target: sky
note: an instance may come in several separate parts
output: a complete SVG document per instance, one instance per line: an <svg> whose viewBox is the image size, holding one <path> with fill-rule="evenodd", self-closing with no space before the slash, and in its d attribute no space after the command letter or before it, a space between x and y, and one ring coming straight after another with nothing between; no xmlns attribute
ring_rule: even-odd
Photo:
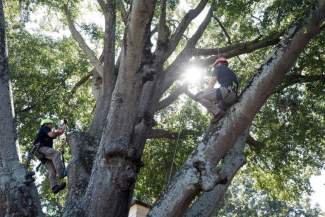
<svg viewBox="0 0 325 217"><path fill-rule="evenodd" d="M311 185L314 191L310 198L311 199L311 203L314 207L317 203L319 205L323 212L325 212L325 170L323 170L320 176L312 176L310 180Z"/></svg>
<svg viewBox="0 0 325 217"><path fill-rule="evenodd" d="M30 19L32 20L25 27L30 31L36 33L42 29L42 33L53 38L60 38L64 36L69 36L70 34L69 30L63 26L58 18L54 19L52 15L50 21L47 15L47 11L44 9L40 9L34 13L32 13ZM323 212L325 212L325 170L323 170L321 174L317 176L312 176L310 180L314 193L310 196L311 204L315 206L317 204L319 205ZM96 23L100 25L98 26L104 27L104 20L102 15L97 11L95 6L96 2L95 0L85 0L82 6L84 8L88 8L90 7L94 10L85 10L84 19L80 22L91 23ZM199 68L194 66L190 66L185 72L184 81L190 83L195 89L195 85L202 81L202 77L198 76L203 74L204 69ZM184 11L188 11L191 7L187 0L180 0L180 4L177 9L179 12ZM208 10L208 7L194 20L194 24L197 25L203 20ZM50 27L44 28L44 26L48 26L50 23ZM95 48L94 45L91 45L92 48ZM47 29L49 31L43 31Z"/></svg>

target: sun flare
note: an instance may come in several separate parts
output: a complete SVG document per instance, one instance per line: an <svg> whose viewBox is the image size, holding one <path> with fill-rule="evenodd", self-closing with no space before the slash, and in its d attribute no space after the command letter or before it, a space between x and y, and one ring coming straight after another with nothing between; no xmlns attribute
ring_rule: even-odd
<svg viewBox="0 0 325 217"><path fill-rule="evenodd" d="M201 82L205 74L205 69L194 65L190 65L192 66L188 66L185 70L185 73L183 75L183 79L186 83L191 84L197 84Z"/></svg>

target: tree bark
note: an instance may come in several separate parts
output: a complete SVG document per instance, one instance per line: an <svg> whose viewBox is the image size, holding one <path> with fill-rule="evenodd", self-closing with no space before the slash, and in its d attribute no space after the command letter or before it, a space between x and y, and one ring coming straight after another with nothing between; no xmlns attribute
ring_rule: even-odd
<svg viewBox="0 0 325 217"><path fill-rule="evenodd" d="M68 195L67 195L63 211L65 216L85 216L81 213L83 213L82 208L79 206L86 191L90 178L94 160L98 149L99 140L98 142L94 137L90 137L88 133L77 132L73 132L68 135L68 142L70 145L72 158L69 163L68 170Z"/></svg>
<svg viewBox="0 0 325 217"><path fill-rule="evenodd" d="M163 67L166 60L178 45L183 34L189 24L204 8L208 1L202 0L195 9L190 10L174 33L169 38L169 31L165 24L166 1L162 1L161 14L160 18L162 22L158 29L158 42L156 50L152 53L151 35L150 26L156 2L151 0L140 0L130 1L130 11L126 25L121 54L118 61L118 74L114 77L115 44L114 29L110 29L114 24L115 14L113 0L104 1L98 0L105 14L105 29L104 66L100 77L102 96L97 98L96 111L90 132L99 132L94 143L88 134L72 134L70 140L73 158L69 173L69 194L64 216L68 217L75 216L112 216L123 217L127 216L129 205L138 171L141 165L141 158L145 142L153 125L153 115L157 110L166 106L176 99L179 93L172 95L168 100L158 103L165 90L169 88L179 76L179 68L194 55L209 55L214 54L216 49L196 50L195 45L205 30L212 16L211 8L206 17L173 64L164 71ZM223 172L217 172L215 167L223 157L233 146L251 122L257 112L288 69L290 68L307 43L318 33L324 10L324 1L322 1L321 11L316 10L309 19L305 26L298 25L290 29L273 54L258 72L237 104L233 106L224 119L214 128L210 128L203 141L188 159L182 169L176 176L159 203L150 211L149 216L182 216L190 203L199 192L220 188L215 194L222 196L228 185L221 187L217 184L222 177ZM230 56L252 51L276 43L279 37L278 35L269 39L231 46L224 50ZM232 167L232 172L236 172L236 167ZM104 95L105 90L108 94Z"/></svg>
<svg viewBox="0 0 325 217"><path fill-rule="evenodd" d="M103 216L126 217L128 214L128 210L139 165L138 150L138 146L145 141L135 142L136 127L143 118L138 116L138 111L142 105L137 102L141 101L141 97L142 89L145 84L142 76L146 74L150 71L150 59L146 56L147 52L148 36L150 32L150 26L156 1L148 0L139 0L137 1L132 1L129 23L124 41L119 70L117 79L113 93L109 112L107 118L107 124L103 131L101 140L93 166L92 172L86 192L82 202L83 211L80 215L99 217Z"/></svg>
<svg viewBox="0 0 325 217"><path fill-rule="evenodd" d="M249 130L245 130L243 134L239 137L234 146L226 155L220 172L220 176L224 178L224 183L216 185L213 190L208 192L204 192L186 212L184 216L187 217L205 217L216 216L216 214L221 207L225 194L227 190L230 185L233 178L241 167L245 164L245 156L244 152L246 139L248 134Z"/></svg>
<svg viewBox="0 0 325 217"><path fill-rule="evenodd" d="M26 169L20 164L16 148L16 132L14 122L14 112L9 73L8 60L5 39L5 21L2 0L0 0L0 100L1 104L0 109L0 183L0 217L10 216L15 217L28 217L43 216L41 211L40 202L37 193L36 188L34 184L25 184Z"/></svg>
<svg viewBox="0 0 325 217"><path fill-rule="evenodd" d="M232 148L235 142L241 134L251 123L255 115L275 88L283 78L285 74L292 66L309 41L320 33L322 23L325 17L325 0L320 0L318 6L303 23L299 23L288 29L287 33L271 55L258 71L236 104L229 109L226 115L219 123L212 133L206 135L206 139L194 150L185 163L182 169L177 173L176 177L158 203L152 209L148 215L157 217L164 216L174 216L172 217L182 216L187 207L196 195L202 190L207 191L213 188L218 177L212 172L214 167L222 158L228 150Z"/></svg>
<svg viewBox="0 0 325 217"><path fill-rule="evenodd" d="M106 3L108 4L101 3L101 7L103 8L105 20L105 27L104 50L103 54L104 56L104 60L102 78L102 84L100 87L99 94L96 100L96 106L93 120L91 126L89 130L90 135L96 138L96 139L100 139L105 125L107 116L110 106L112 94L115 84L116 80L115 69L115 40L116 18L116 0L111 0Z"/></svg>
<svg viewBox="0 0 325 217"><path fill-rule="evenodd" d="M116 76L113 72L114 68L115 15L113 1L99 1L105 16L105 42L103 55L104 67L100 70L101 74L95 73L94 79L97 89L95 114L88 134L78 133L71 135L70 143L72 150L73 159L69 171L69 195L66 203L65 216L75 216L88 215L84 211L81 201L85 201L83 206L87 208L92 186L86 187L90 179L90 173L86 171L83 159L79 156L93 155L97 150L101 136L105 148L104 153L101 149L97 152L110 157L117 155L127 160L132 167L129 179L133 181L141 163L140 159L148 133L152 129L154 112L171 103L177 98L177 94L163 101L158 106L158 101L161 95L166 90L162 87L164 76L163 65L168 52L175 48L189 23L203 10L207 2L202 0L195 9L191 10L184 17L183 21L176 32L169 38L169 31L164 24L165 4L161 8L161 22L159 28L159 41L154 55L150 53L151 45L150 40L151 34L145 33L141 35L141 29L148 33L149 19L147 25L131 23L137 20L138 13L130 13L122 52L116 64L119 68L119 77L116 82ZM66 9L69 24L72 34L95 68L99 65L93 52L89 52L88 46L74 27L71 19ZM186 46L184 53L192 50L207 26L212 16L212 8L206 17ZM127 71L132 72L136 71L136 75L127 74ZM111 95L115 87L116 98ZM105 131L102 131L107 120L108 124ZM193 54L185 56L184 62ZM128 93L121 88L129 88ZM97 164L88 162L88 166ZM113 129L108 135L108 129ZM146 9L139 13L146 13ZM137 67L137 60L141 62ZM141 36L137 39L132 36ZM86 191L88 196L83 197ZM94 141L90 142L92 136ZM92 153L88 153L91 148Z"/></svg>

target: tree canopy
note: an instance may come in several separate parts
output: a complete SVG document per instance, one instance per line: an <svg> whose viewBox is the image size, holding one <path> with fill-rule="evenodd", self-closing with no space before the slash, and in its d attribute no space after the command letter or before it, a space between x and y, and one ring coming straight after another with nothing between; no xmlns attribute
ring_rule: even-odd
<svg viewBox="0 0 325 217"><path fill-rule="evenodd" d="M223 55L230 59L230 66L240 78L240 93L242 98L256 77L267 67L261 68L267 58L275 56L278 43L288 35L288 30L298 23L305 24L310 12L320 6L323 13L324 1L300 0L276 0L272 1L250 0L218 1L178 0L156 0L151 16L144 22L151 22L144 32L144 46L133 48L142 50L148 61L142 61L138 70L146 71L141 78L144 84L147 80L156 79L156 74L145 67L155 56L161 59L153 65L164 72L163 87L157 92L161 108L152 110L153 128L143 130L150 132L146 138L142 158L144 164L137 177L133 196L155 207L163 192L167 192L174 176L181 177L178 172L186 167L188 156L193 156L198 145L206 140L206 132L212 117L199 105L184 93L186 88L195 92L205 87L204 82L188 84L180 78L191 64L204 69L204 76L209 75L210 67L216 56ZM69 132L88 132L96 145L88 146L100 151L106 141L117 142L102 136L101 132L115 125L105 125L107 119L111 120L109 114L120 108L102 106L102 97L110 103L117 101L113 89L125 85L126 94L137 94L131 90L139 84L122 78L124 65L135 70L128 64L124 53L131 33L138 32L131 27L139 20L133 20L133 9L142 1L126 1L35 0L31 1L4 1L10 73L12 82L20 156L29 150L37 132L41 118L50 117L58 121L63 118L69 119ZM310 177L324 168L325 152L325 97L324 90L325 46L324 21L319 26L320 31L303 50L286 73L280 84L270 91L270 96L252 121L249 133L244 142L246 163L234 179L221 206L213 215L226 216L319 216L319 208L312 208L307 198L311 194ZM60 216L64 214L68 199L65 195L55 196L51 193L45 170L41 169L37 181L42 203L48 216ZM55 144L64 147L66 160L76 160L64 138ZM93 152L89 151L91 157L90 172L100 164ZM141 103L147 96L143 94L134 96ZM192 201L196 202L205 192L204 188ZM134 117L124 109L125 114L119 121L124 123L124 116ZM95 126L96 117L105 122ZM222 159L218 165L221 169L227 160ZM140 108L136 112L151 113ZM111 77L105 78L106 70ZM152 6L142 2L148 9ZM106 107L110 110L100 114ZM282 62L279 68L287 66ZM109 89L113 95L106 95ZM138 40L136 34L132 40ZM131 140L139 139L135 136Z"/></svg>

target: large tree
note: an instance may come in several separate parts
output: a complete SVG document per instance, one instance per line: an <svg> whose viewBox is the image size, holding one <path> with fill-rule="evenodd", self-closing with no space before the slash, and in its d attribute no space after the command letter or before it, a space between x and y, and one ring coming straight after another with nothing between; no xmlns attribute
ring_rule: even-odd
<svg viewBox="0 0 325 217"><path fill-rule="evenodd" d="M40 204L35 185L32 183L26 183L26 170L19 161L16 146L16 131L14 121L14 112L10 76L9 72L7 51L5 39L5 21L2 1L0 1L0 99L1 103L0 110L0 147L1 151L0 156L0 216L42 216Z"/></svg>
<svg viewBox="0 0 325 217"><path fill-rule="evenodd" d="M74 19L77 1L64 2L58 1L41 1L63 12L72 35L94 68L91 72L96 100L96 106L91 124L87 131L70 134L69 139L73 159L69 169L69 188L63 216L127 216L128 210L138 173L143 164L141 160L147 139L169 134L163 130L155 128L154 115L174 102L180 94L187 92L184 87L176 87L169 95L165 96L181 76L184 66L191 61L207 67L216 57L221 55L230 58L249 53L276 44L271 53L249 81L240 96L238 102L229 109L224 118L217 123L211 123L202 140L193 151L169 184L161 198L151 210L148 216L209 216L218 208L225 192L236 172L245 162L243 151L251 123L255 116L269 97L276 89L287 73L295 64L299 56L304 50L309 42L317 36L324 27L325 11L325 1L301 1L294 6L298 9L288 17L279 13L279 17L287 19L280 27L281 31L273 32L253 40L234 43L228 37L230 45L224 47L208 48L198 48L197 44L213 19L217 21L225 33L229 34L216 14L221 7L223 12L234 5L226 1L217 2L205 0L199 1L195 7L187 12L174 28L169 25L174 8L170 6L178 2L143 0L125 2L112 0L97 0L105 19L104 43L102 55L98 57L75 26ZM192 22L206 8L205 17L188 39L183 38ZM238 7L255 1L236 1ZM289 82L297 78L297 82L306 77L296 75ZM309 8L305 12L300 8ZM272 21L266 21L271 26ZM267 12L263 18L267 19Z"/></svg>

